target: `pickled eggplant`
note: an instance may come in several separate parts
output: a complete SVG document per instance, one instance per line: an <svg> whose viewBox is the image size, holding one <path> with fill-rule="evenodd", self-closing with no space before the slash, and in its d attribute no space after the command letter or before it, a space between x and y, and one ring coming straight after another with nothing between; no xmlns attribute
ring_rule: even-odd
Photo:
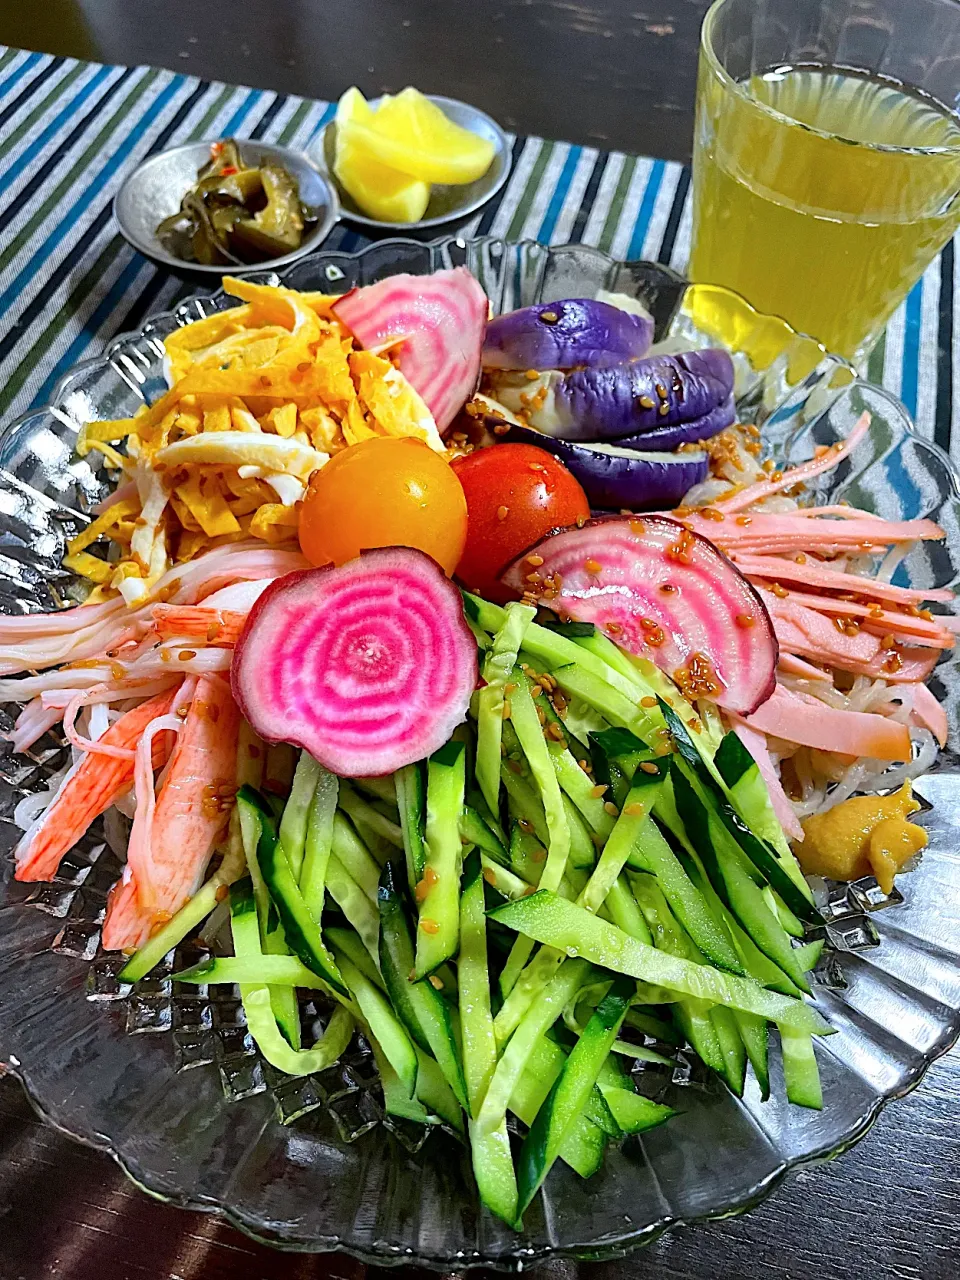
<svg viewBox="0 0 960 1280"><path fill-rule="evenodd" d="M300 201L298 180L275 161L255 167L244 164L237 141L229 139L212 144L210 160L198 171L196 184L184 195L178 212L160 222L156 232L165 249L179 259L204 265L233 265L254 263L282 256L298 249L312 220Z"/></svg>

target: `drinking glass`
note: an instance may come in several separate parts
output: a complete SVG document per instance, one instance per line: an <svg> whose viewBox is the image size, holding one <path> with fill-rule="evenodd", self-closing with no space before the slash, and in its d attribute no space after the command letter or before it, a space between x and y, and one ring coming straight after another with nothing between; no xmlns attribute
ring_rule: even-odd
<svg viewBox="0 0 960 1280"><path fill-rule="evenodd" d="M701 41L693 165L693 228L690 273L693 280L729 286L759 310L778 315L861 366L891 314L960 224L960 5L954 0L716 0L704 19Z"/></svg>

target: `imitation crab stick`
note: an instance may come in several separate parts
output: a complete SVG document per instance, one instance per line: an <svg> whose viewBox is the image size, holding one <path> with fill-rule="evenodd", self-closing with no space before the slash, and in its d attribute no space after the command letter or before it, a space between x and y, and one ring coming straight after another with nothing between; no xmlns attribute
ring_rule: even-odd
<svg viewBox="0 0 960 1280"><path fill-rule="evenodd" d="M214 849L228 822L235 786L236 748L240 717L225 680L217 676L200 678L166 777L163 781L145 838L138 839L137 822L145 819L146 806L138 804L126 875L111 893L103 933L104 948L126 950L142 945L156 928L171 918L197 890Z"/></svg>
<svg viewBox="0 0 960 1280"><path fill-rule="evenodd" d="M234 610L209 608L203 606L159 604L152 608L153 629L162 637L201 637L206 643L220 647L232 647L236 643L247 617L246 613Z"/></svg>
<svg viewBox="0 0 960 1280"><path fill-rule="evenodd" d="M96 817L105 812L133 782L135 760L87 754L77 765L37 824L26 832L16 850L16 879L28 881L49 880L56 872L62 857L84 834ZM170 689L128 711L103 734L102 742L116 747L133 749L150 720L169 712L176 692ZM153 767L162 767L169 753L169 736L165 735L154 743Z"/></svg>

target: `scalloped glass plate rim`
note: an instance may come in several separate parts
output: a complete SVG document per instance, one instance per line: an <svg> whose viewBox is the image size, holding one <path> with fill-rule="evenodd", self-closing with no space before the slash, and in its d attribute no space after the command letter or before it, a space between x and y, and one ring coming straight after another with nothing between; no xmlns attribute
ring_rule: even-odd
<svg viewBox="0 0 960 1280"><path fill-rule="evenodd" d="M70 1122L62 1110L45 1104L33 1082L29 1066L10 1056L0 1069L20 1080L35 1111L48 1124L71 1139L110 1155L138 1187L159 1200L196 1211L220 1215L251 1237L278 1249L299 1252L328 1252L339 1250L376 1265L400 1265L416 1262L436 1269L480 1265L503 1269L534 1265L553 1257L586 1260L611 1259L624 1256L668 1230L745 1212L765 1200L790 1173L844 1153L864 1136L888 1101L904 1096L919 1084L927 1068L954 1045L960 1035L960 1011L956 1011L947 1032L895 1090L878 1094L848 1125L844 1135L800 1156L786 1157L746 1194L709 1210L681 1215L667 1214L618 1236L606 1235L602 1241L525 1248L521 1236L511 1253L488 1256L475 1251L433 1256L378 1240L370 1249L329 1236L300 1241L271 1236L259 1223L221 1198L173 1192L161 1185L161 1180L115 1149L110 1138ZM305 263L324 259L361 259L370 249L382 253L392 247L437 251L453 244L462 248L502 243L517 251L527 246L546 252L572 248L592 256L609 268L645 266L681 289L688 281L664 264L621 260L588 245L544 246L534 242L512 242L491 236L474 238L443 236L428 242L401 237L380 240L353 253L319 250L280 272L265 271L256 274L276 281L304 267ZM48 405L27 410L0 432L0 460L19 429L45 411L57 417L56 405L71 380L84 371L109 365L111 354L126 342L146 337L151 324L172 320L192 303L221 298L222 289L211 293L197 291L169 310L149 316L137 330L115 336L100 355L75 364L58 380ZM960 472L943 449L919 435L902 404L883 392L897 411L907 435L916 437L945 466L956 497L960 498ZM826 349L777 317L763 316L736 294L737 304L767 322L782 326L785 337L813 344L827 358ZM874 387L858 377L847 361L831 356L837 366L849 369L858 384Z"/></svg>

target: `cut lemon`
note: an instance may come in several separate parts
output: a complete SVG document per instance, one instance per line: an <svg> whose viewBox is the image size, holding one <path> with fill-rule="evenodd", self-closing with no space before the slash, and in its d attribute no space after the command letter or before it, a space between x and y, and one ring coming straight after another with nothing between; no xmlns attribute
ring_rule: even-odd
<svg viewBox="0 0 960 1280"><path fill-rule="evenodd" d="M430 185L390 167L371 155L363 145L356 142L354 135L357 126L349 122L338 124L334 170L335 176L363 213L378 221L405 223L417 222L423 217L430 197Z"/></svg>
<svg viewBox="0 0 960 1280"><path fill-rule="evenodd" d="M354 116L350 121L351 138L373 158L424 182L447 184L467 184L483 176L491 164L495 150L492 142L452 122L441 109L413 88L407 88L397 95L385 100L369 121Z"/></svg>

